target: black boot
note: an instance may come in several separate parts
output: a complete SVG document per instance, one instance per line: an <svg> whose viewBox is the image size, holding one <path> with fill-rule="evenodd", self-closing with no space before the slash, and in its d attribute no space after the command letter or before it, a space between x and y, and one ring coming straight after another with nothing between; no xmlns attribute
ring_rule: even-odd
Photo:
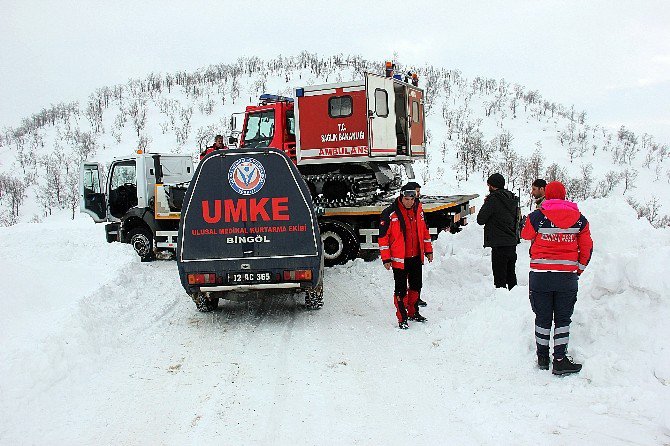
<svg viewBox="0 0 670 446"><path fill-rule="evenodd" d="M548 355L538 355L538 367L542 370L548 370L549 368L550 359Z"/></svg>
<svg viewBox="0 0 670 446"><path fill-rule="evenodd" d="M427 318L426 318L419 313L417 312L415 312L415 313L413 316L409 317L410 320L418 322L426 322L427 320Z"/></svg>
<svg viewBox="0 0 670 446"><path fill-rule="evenodd" d="M399 321L399 329L403 329L404 330L409 328L407 320L403 319L404 320Z"/></svg>
<svg viewBox="0 0 670 446"><path fill-rule="evenodd" d="M561 375L574 373L578 373L581 369L583 365L576 363L572 362L571 358L566 356L560 359L554 359L552 373L555 375Z"/></svg>
<svg viewBox="0 0 670 446"><path fill-rule="evenodd" d="M427 305L427 303L420 298L417 299L416 305L420 307L426 307Z"/></svg>

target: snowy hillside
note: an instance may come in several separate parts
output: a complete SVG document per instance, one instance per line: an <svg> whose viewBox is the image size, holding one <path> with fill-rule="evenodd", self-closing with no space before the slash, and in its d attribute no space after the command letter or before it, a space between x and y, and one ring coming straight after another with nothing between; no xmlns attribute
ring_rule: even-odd
<svg viewBox="0 0 670 446"><path fill-rule="evenodd" d="M76 178L80 161L93 158L107 163L115 156L128 154L139 148L154 152L187 153L194 156L211 143L217 133L229 134L229 115L257 102L258 95L265 92L290 95L297 86L361 79L364 71L381 73L382 61L368 61L356 56L336 56L324 58L304 52L300 56L282 57L266 61L255 58L240 59L236 63L214 65L192 73L152 74L143 79L130 80L127 84L100 88L91 94L86 104L60 104L49 107L24 120L19 128L4 128L0 136L0 224L7 225L22 221L38 221L58 208L76 210L78 203ZM492 171L501 171L513 189L526 190L536 177L565 180L572 199L624 194L641 215L649 218L655 226L668 226L670 209L670 149L667 142L657 141L650 134L636 135L622 124L620 129L608 129L590 122L587 113L504 79L464 78L458 70L430 66L410 67L400 66L401 70L412 69L419 73L421 87L426 90L427 129L429 140L427 163L417 165L416 170L427 191L472 193ZM462 183L473 178L479 180L472 184Z"/></svg>
<svg viewBox="0 0 670 446"><path fill-rule="evenodd" d="M353 57L320 58L304 54L267 61L252 58L210 67L195 73L159 74L93 93L88 104L56 105L25 120L21 128L5 129L0 136L0 266L5 282L0 300L0 444L399 444L566 444L649 445L670 444L670 273L670 229L664 216L670 213L668 146L647 135L634 135L625 128L609 130L588 122L587 115L502 80L463 78L457 70L416 66L429 96L429 160L414 166L426 194L486 193L484 177L501 170L513 188L526 191L533 177L563 178L590 224L595 247L592 261L582 277L571 331L570 354L585 367L579 374L560 378L535 367L534 316L528 300L528 243L518 247L517 274L521 283L510 292L493 288L489 249L482 248L483 230L472 222L456 235L442 233L435 243L435 260L424 269L425 324L412 324L407 331L398 330L392 301L393 277L377 262L355 261L325 270L324 308L317 311L304 310L299 295L244 303L222 302L214 313L199 313L180 285L175 261L140 262L130 245L105 243L104 228L77 211L76 174L80 160L93 157L105 162L141 147L153 152L197 153L217 133L229 133L228 118L265 92L288 94L297 86L357 78L363 70L377 71L382 64Z"/></svg>

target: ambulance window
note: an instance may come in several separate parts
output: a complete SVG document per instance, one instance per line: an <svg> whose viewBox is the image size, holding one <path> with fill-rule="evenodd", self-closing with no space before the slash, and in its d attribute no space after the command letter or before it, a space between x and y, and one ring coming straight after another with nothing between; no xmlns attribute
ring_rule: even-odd
<svg viewBox="0 0 670 446"><path fill-rule="evenodd" d="M418 102L416 101L412 101L412 115L411 115L413 124L414 123L418 123L420 121L419 116L419 109Z"/></svg>
<svg viewBox="0 0 670 446"><path fill-rule="evenodd" d="M332 118L338 118L351 116L353 111L352 100L352 96L344 96L340 97L333 97L329 98L328 104L329 108L329 116Z"/></svg>
<svg viewBox="0 0 670 446"><path fill-rule="evenodd" d="M375 89L375 113L380 117L387 117L389 113L388 102L388 95L386 90L380 89Z"/></svg>

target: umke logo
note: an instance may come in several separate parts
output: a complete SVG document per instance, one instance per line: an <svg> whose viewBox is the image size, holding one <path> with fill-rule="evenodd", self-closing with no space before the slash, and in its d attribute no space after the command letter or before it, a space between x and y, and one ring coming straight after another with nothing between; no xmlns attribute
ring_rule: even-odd
<svg viewBox="0 0 670 446"><path fill-rule="evenodd" d="M228 179L233 190L242 195L252 195L258 192L264 186L266 175L264 167L258 160L251 158L241 158L233 163L229 170Z"/></svg>

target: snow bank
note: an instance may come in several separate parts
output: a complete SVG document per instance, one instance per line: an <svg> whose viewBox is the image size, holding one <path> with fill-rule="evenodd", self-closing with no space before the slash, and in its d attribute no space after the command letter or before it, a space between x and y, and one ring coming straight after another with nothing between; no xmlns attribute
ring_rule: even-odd
<svg viewBox="0 0 670 446"><path fill-rule="evenodd" d="M662 444L670 439L670 352L668 347L670 231L655 229L639 219L621 197L588 201L580 206L590 222L595 246L592 262L583 274L571 332L570 354L585 365L581 374L559 378L536 368L532 313L528 299L528 243L518 247L519 286L510 292L493 288L489 249L482 248L483 232L473 221L458 235L442 234L435 244L435 261L424 270L425 324L412 323L408 331L397 330L391 298L393 290L392 277L379 263L359 260L326 270L326 306L318 312L305 312L290 298L246 304L224 303L215 314L199 314L180 287L174 262L140 263L129 246L105 243L103 227L82 216L73 222L60 215L44 222L0 229L0 263L5 279L0 335L0 443L136 444L147 443L405 444L408 440L430 445L452 441L459 444Z"/></svg>
<svg viewBox="0 0 670 446"><path fill-rule="evenodd" d="M641 423L658 425L658 432L668 433L667 424L670 414L669 368L670 352L667 342L670 331L667 322L670 318L670 229L653 229L646 220L637 220L634 212L621 197L587 201L579 207L590 222L595 247L592 261L580 280L580 288L571 330L570 354L585 367L578 376L559 379L533 369L535 354L533 314L528 301L529 242L522 242L518 249L517 273L520 285L510 292L494 289L490 266L490 250L482 248L483 232L481 227L471 225L457 236L441 235L435 246L437 254L434 264L427 267L425 294L431 314L435 302L447 314L427 330L441 337L440 347L451 361L449 367L463 387L478 394L485 388L489 398L482 401L495 406L504 406L522 419L541 416L548 399L573 399L584 407L572 414L555 414L567 421L572 416L590 418L581 411L617 418L635 413ZM652 436L646 441L622 428L619 439L628 438L632 441L653 444ZM487 409L484 416L497 417ZM547 427L556 420L546 419Z"/></svg>

